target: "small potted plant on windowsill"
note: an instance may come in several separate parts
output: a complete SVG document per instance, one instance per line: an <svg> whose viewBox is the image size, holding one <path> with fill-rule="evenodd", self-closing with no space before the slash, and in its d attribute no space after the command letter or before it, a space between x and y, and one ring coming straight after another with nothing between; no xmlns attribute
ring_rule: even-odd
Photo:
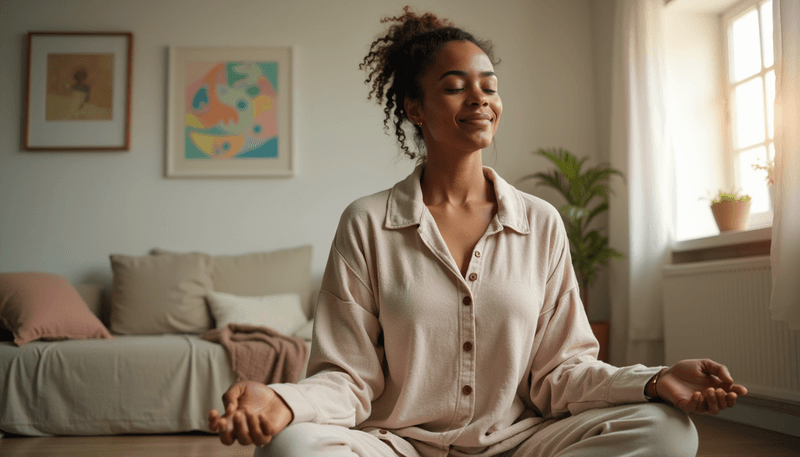
<svg viewBox="0 0 800 457"><path fill-rule="evenodd" d="M732 192L719 191L711 200L711 209L720 232L743 230L747 230L749 226L750 214L751 196L744 194L740 194L736 191Z"/></svg>
<svg viewBox="0 0 800 457"><path fill-rule="evenodd" d="M623 254L611 248L607 236L603 235L600 229L590 228L590 224L595 218L608 210L609 196L611 192L609 180L614 174L624 178L620 171L603 164L591 168L581 169L587 157L579 159L568 151L561 149L539 149L535 153L550 160L557 167L547 172L539 172L521 177L518 182L530 179L535 179L537 186L545 186L554 189L565 198L567 203L559 208L567 232L573 267L577 276L581 298L584 308L588 310L589 301L588 296L589 287L597 277L599 270L607 264L610 259L623 259ZM604 321L591 321L591 327L600 345L598 359L608 362L608 345L610 337L610 324Z"/></svg>

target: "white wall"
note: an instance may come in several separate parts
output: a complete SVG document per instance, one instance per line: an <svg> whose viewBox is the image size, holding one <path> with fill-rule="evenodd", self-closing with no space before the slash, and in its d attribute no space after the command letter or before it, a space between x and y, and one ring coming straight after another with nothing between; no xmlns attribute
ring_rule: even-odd
<svg viewBox="0 0 800 457"><path fill-rule="evenodd" d="M382 108L366 100L365 74L356 68L381 28L380 17L399 13L407 1L369 0L322 1L234 0L220 3L208 0L7 0L0 4L0 77L4 90L0 91L0 241L0 271L40 270L64 275L73 281L110 281L109 253L142 255L155 246L175 250L200 250L217 254L267 250L308 243L314 245L313 278L318 284L340 212L353 199L391 186L413 169L413 163L399 157L393 138L382 133ZM164 179L167 46L218 46L293 46L295 79L294 120L297 175L290 179ZM547 164L530 153L540 147L561 146L581 155L596 155L591 9L589 0L555 0L490 2L436 0L411 4L449 18L479 36L493 39L502 62L497 68L505 109L497 140L497 153L487 149L485 163L494 167L510 182ZM79 153L22 151L22 134L25 46L27 31L133 31L134 37L132 142L130 152Z"/></svg>

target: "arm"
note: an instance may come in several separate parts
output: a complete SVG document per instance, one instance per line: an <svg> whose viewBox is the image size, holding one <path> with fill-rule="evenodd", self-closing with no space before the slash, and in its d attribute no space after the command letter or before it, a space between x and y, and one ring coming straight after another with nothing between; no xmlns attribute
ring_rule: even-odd
<svg viewBox="0 0 800 457"><path fill-rule="evenodd" d="M649 368L641 365L619 368L597 361L598 344L592 332L581 301L578 286L572 265L567 235L560 217L554 212L545 241L548 251L548 263L539 267L545 271L541 309L536 328L530 372L529 394L531 402L544 417L562 417L595 408L645 401L643 388L649 379L658 372L659 368Z"/></svg>
<svg viewBox="0 0 800 457"><path fill-rule="evenodd" d="M383 392L384 380L382 368L383 352L377 341L381 332L377 308L370 285L369 267L362 248L367 241L359 229L357 219L359 212L351 205L343 215L332 246L317 303L311 354L307 370L309 377L296 384L275 384L268 386L256 383L235 383L223 398L227 411L221 419L215 410L208 416L211 429L219 432L222 443L229 444L238 439L241 444L263 444L290 424L304 422L326 423L352 427L370 417L372 400ZM237 419L239 409L245 412Z"/></svg>
<svg viewBox="0 0 800 457"><path fill-rule="evenodd" d="M650 368L639 365L617 368L596 360L597 345L580 301L563 226L559 225L551 240L552 257L556 260L548 278L543 309L538 322L531 376L530 396L535 406L545 417L558 417L600 407L646 401L645 397L660 398L684 411L715 414L728 407L734 407L737 397L748 393L742 385L736 385L725 366L707 359L681 361L668 368Z"/></svg>

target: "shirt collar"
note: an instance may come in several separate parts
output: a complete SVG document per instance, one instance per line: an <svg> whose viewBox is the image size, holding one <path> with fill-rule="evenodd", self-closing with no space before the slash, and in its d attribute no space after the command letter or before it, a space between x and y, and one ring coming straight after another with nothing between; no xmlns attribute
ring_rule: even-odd
<svg viewBox="0 0 800 457"><path fill-rule="evenodd" d="M387 211L384 224L387 229L399 229L420 224L425 210L420 183L425 164L419 164L409 176L395 185L390 192L387 205ZM509 184L490 167L483 167L484 175L493 183L498 205L497 219L502 226L508 227L522 234L530 233L530 229L524 203L518 190Z"/></svg>

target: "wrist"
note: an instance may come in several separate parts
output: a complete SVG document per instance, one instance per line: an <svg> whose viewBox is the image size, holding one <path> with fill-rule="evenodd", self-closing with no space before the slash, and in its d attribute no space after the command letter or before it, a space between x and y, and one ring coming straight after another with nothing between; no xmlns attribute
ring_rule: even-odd
<svg viewBox="0 0 800 457"><path fill-rule="evenodd" d="M658 392L658 386L659 378L663 375L664 369L661 369L648 381L646 385L644 390L644 394L648 401L656 401L661 398Z"/></svg>

